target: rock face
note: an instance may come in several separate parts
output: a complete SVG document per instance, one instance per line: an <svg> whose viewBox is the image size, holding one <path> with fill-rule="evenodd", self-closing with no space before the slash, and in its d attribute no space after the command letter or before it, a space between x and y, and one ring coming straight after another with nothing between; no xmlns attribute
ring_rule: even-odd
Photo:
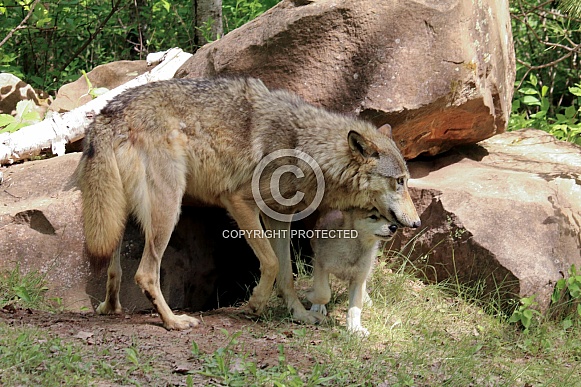
<svg viewBox="0 0 581 387"><path fill-rule="evenodd" d="M426 1L422 0L379 2L372 0L322 0L307 2L284 0L274 8L248 24L201 48L180 70L176 76L197 77L221 74L239 74L260 77L268 86L291 89L309 101L337 111L359 115L379 125L387 122L392 125L394 136L406 158L413 158L421 154L435 155L458 144L474 143L504 131L510 111L515 71L515 65L508 2L499 0L456 0Z"/></svg>
<svg viewBox="0 0 581 387"><path fill-rule="evenodd" d="M487 293L501 287L500 297L536 295L541 308L546 308L556 281L566 275L571 265L581 266L581 147L559 141L545 132L530 129L502 134L473 146L462 147L429 161L413 161L408 164L413 178L410 182L412 195L421 215L423 232L418 235L407 233L395 246L408 244L404 253L424 269L429 278L436 280L458 277L463 282L481 281Z"/></svg>
<svg viewBox="0 0 581 387"><path fill-rule="evenodd" d="M46 274L49 289L49 297L60 297L68 309L92 308L99 300L104 300L106 273L93 273L84 254L84 240L81 221L81 206L80 191L65 188L78 162L79 153L51 159L12 166L4 170L4 180L0 187L0 269L11 269L18 263L23 274L33 270ZM171 307L195 310L206 310L221 305L230 305L246 298L246 292L253 287L258 271L258 261L242 238L224 238L223 230L235 228L234 224L223 210L214 208L185 208L164 256L161 271L162 292ZM123 276L121 295L122 305L128 310L151 309L151 304L133 281L143 249L144 239L138 227L130 222L127 228L122 249L122 259Z"/></svg>

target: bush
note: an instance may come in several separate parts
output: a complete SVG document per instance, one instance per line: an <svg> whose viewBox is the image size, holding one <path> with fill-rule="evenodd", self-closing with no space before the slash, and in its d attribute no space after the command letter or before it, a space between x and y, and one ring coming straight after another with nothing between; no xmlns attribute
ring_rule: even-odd
<svg viewBox="0 0 581 387"><path fill-rule="evenodd" d="M511 118L508 125L509 130L532 127L544 130L563 140L574 142L581 145L581 134L578 116L581 91L579 84L580 80L579 58L577 54L581 45L581 27L580 20L572 15L568 15L555 7L555 2L549 1L538 2L534 0L510 1L515 50L517 59L517 78Z"/></svg>

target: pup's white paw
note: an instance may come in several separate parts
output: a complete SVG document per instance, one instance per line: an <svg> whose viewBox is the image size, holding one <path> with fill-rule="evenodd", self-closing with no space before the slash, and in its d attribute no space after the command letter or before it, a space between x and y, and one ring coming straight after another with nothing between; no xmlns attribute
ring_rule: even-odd
<svg viewBox="0 0 581 387"><path fill-rule="evenodd" d="M368 337L370 333L367 329L360 325L357 326L349 327L348 330L350 333L355 334L362 337Z"/></svg>

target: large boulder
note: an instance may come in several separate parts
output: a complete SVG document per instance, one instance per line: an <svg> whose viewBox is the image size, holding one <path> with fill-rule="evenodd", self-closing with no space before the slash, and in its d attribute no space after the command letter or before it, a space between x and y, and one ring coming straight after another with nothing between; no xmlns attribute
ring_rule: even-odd
<svg viewBox="0 0 581 387"><path fill-rule="evenodd" d="M10 166L4 170L4 179L0 186L0 270L13 270L17 265L24 274L34 271L45 274L49 290L49 297L60 297L66 308L74 310L92 308L97 301L104 299L106 272L93 273L84 252L84 240L81 221L81 200L79 191L68 187L71 176L79 160L79 154L75 153L56 158ZM222 231L236 227L223 209L213 208L198 208L186 207L183 211L164 256L161 271L162 290L170 307L204 310L219 306L229 305L245 299L247 290L252 288L258 272L258 261L244 240L239 238L224 238ZM129 221L123 244L121 260L124 278L122 282L121 295L122 305L129 310L151 309L151 304L141 292L133 279L139 263L144 244L144 238L138 226Z"/></svg>
<svg viewBox="0 0 581 387"><path fill-rule="evenodd" d="M178 77L197 77L221 74L243 74L261 78L268 86L290 89L311 102L337 111L359 115L379 125L388 122L393 126L393 134L406 158L413 158L421 154L435 155L458 144L474 143L504 131L510 111L515 73L515 63L508 2L496 0L456 0L426 1L422 0L379 2L374 0L300 1L284 0L265 14L218 40L201 48L178 72Z"/></svg>
<svg viewBox="0 0 581 387"><path fill-rule="evenodd" d="M410 182L412 196L421 215L423 232L405 232L394 247L407 245L403 252L433 280L458 280L464 283L480 282L485 293L505 299L516 296L524 297L536 294L541 309L547 308L556 281L566 276L571 265L581 266L581 147L560 141L545 132L529 129L499 135L475 145L457 148L444 155L429 160L409 162L409 167L413 178Z"/></svg>

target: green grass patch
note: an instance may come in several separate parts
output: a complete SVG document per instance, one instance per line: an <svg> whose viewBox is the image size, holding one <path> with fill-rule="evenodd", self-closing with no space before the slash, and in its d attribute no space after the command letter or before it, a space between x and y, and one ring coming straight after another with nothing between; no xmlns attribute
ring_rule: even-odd
<svg viewBox="0 0 581 387"><path fill-rule="evenodd" d="M555 300L560 300L558 315L550 312L546 317L534 313L527 327L501 310L490 301L477 300L478 289L464 288L459 284L425 284L400 268L383 262L378 265L368 285L374 306L363 307L362 323L372 333L366 339L348 333L344 325L348 302L347 288L343 282L333 278L334 295L327 322L317 327L289 323L287 312L278 298L273 296L268 308L269 314L255 323L245 323L243 328L217 329L211 335L218 344L209 349L194 330L186 334L191 337L187 369L181 375L172 374L182 385L275 386L357 385L374 386L581 386L581 338L578 320L570 311L577 313L570 300L576 293L576 278L556 289ZM49 330L35 327L13 327L0 322L0 385L91 385L106 381L107 385L161 385L172 372L153 356L146 336L121 345L104 340L98 345L88 345L82 341L55 337ZM3 276L1 289L13 289L27 277ZM271 347L274 358L265 363L257 347ZM44 288L43 282L30 280L26 288L33 293ZM305 291L311 280L304 275L298 278L300 292ZM20 303L22 299L12 290L5 299ZM522 312L533 305L524 303L515 309ZM309 267L303 266L300 272L309 273ZM161 330L158 335L170 335Z"/></svg>
<svg viewBox="0 0 581 387"><path fill-rule="evenodd" d="M20 267L17 263L12 270L7 270L0 272L0 308L6 308L9 304L14 307L18 306L23 308L42 309L46 309L51 305L44 296L47 290L45 276L37 272L23 274Z"/></svg>

